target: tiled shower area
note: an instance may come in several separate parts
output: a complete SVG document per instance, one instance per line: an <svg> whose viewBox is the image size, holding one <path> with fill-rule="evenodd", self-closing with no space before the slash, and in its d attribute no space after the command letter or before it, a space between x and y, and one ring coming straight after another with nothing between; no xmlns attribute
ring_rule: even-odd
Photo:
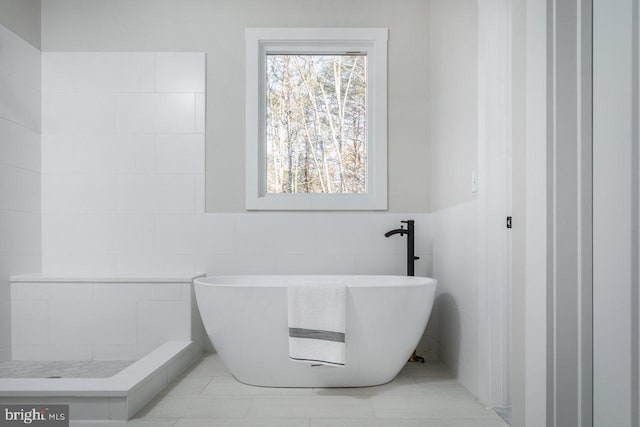
<svg viewBox="0 0 640 427"><path fill-rule="evenodd" d="M43 54L42 146L43 224L43 272L133 273L193 271L194 265L190 253L194 230L188 228L204 211L204 126L205 56L201 53L69 53L47 52Z"/></svg>

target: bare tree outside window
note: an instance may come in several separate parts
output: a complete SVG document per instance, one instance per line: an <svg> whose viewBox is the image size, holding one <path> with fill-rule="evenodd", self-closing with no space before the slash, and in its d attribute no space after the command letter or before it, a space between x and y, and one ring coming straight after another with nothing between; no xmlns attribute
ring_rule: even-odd
<svg viewBox="0 0 640 427"><path fill-rule="evenodd" d="M266 129L267 193L297 193L356 194L367 192L367 113L366 109L367 57L361 54L351 55L292 55L268 54L266 61Z"/></svg>

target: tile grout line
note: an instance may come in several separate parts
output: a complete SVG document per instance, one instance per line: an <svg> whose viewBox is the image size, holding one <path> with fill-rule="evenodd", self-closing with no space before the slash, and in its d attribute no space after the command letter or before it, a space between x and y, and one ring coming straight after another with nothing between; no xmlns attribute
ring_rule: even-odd
<svg viewBox="0 0 640 427"><path fill-rule="evenodd" d="M249 416L249 415L251 412L255 403L256 397L255 395L251 395L250 398L251 402L248 407L244 417L245 420L250 419Z"/></svg>
<svg viewBox="0 0 640 427"><path fill-rule="evenodd" d="M378 417L376 414L376 412L373 403L372 396L369 396L367 397L373 416L374 419L378 419Z"/></svg>

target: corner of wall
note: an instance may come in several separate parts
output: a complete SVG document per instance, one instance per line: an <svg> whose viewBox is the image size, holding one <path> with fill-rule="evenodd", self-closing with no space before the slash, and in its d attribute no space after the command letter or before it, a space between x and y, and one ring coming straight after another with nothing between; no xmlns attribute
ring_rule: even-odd
<svg viewBox="0 0 640 427"><path fill-rule="evenodd" d="M41 14L42 4L41 0L22 0L18 1L6 1L0 2L0 24L6 27L37 49L41 48Z"/></svg>
<svg viewBox="0 0 640 427"><path fill-rule="evenodd" d="M11 311L11 294L9 276L17 274L39 272L41 267L41 207L40 203L41 185L40 156L41 147L40 134L40 96L41 52L8 28L0 23L0 43L3 47L0 63L0 87L4 88L1 94L0 111L0 237L0 321L0 361L10 359L12 350Z"/></svg>

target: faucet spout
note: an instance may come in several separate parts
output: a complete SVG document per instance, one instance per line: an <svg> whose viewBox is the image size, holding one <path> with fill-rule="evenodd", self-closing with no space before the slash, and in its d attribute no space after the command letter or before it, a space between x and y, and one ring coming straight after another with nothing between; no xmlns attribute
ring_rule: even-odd
<svg viewBox="0 0 640 427"><path fill-rule="evenodd" d="M400 234L402 237L404 234L408 234L408 231L403 228L399 228L401 229L397 229L389 231L385 233L385 237L389 237L396 234Z"/></svg>

